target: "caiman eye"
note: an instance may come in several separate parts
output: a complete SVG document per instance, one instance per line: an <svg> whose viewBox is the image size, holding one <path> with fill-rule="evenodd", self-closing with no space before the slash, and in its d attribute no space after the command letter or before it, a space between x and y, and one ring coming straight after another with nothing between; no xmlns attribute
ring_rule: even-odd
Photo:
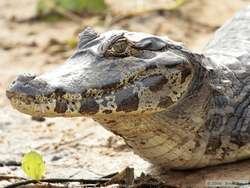
<svg viewBox="0 0 250 188"><path fill-rule="evenodd" d="M111 50L117 53L122 53L126 52L127 47L127 43L124 41L119 41L114 44L112 46Z"/></svg>
<svg viewBox="0 0 250 188"><path fill-rule="evenodd" d="M109 49L106 51L106 55L111 56L128 56L129 46L127 41L123 39L124 40L119 40L115 42L115 43L111 45Z"/></svg>

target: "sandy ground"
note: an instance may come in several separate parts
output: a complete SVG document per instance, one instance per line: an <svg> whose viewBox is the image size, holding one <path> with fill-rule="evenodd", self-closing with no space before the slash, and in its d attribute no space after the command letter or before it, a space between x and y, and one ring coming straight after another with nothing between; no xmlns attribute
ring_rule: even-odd
<svg viewBox="0 0 250 188"><path fill-rule="evenodd" d="M212 33L238 10L250 3L250 1L239 0L235 1L231 0L210 1L202 0L192 0L177 11L173 12L163 12L159 13L155 12L141 15L120 21L110 25L114 17L110 16L111 13L118 14L133 11L135 1L131 0L122 1L110 0L108 2L112 8L104 19L101 19L97 16L83 18L82 24L67 20L55 22L47 22L39 21L33 22L29 21L35 14L35 7L36 1L32 0L24 0L20 1L14 0L1 0L0 5L0 73L1 77L0 82L0 164L5 161L15 161L19 162L23 154L32 149L34 149L42 153L47 164L47 170L46 177L69 177L74 178L79 177L84 178L100 176L121 170L127 166L134 167L138 173L146 169L150 165L135 155L130 149L126 147L122 139L107 131L91 119L83 118L77 118L67 119L61 118L47 119L42 122L33 121L30 117L22 114L11 108L10 104L5 96L5 89L8 85L18 74L26 72L38 74L52 69L64 62L67 57L69 57L73 50L66 45L65 41L72 39L83 27L90 25L100 32L112 29L125 29L133 31L145 32L160 35L166 35L175 40L182 42L192 49L200 51L207 42L212 37ZM3 167L0 166L0 175L12 175L24 177L24 175L20 168L7 166ZM9 183L8 181L0 181L0 187ZM150 3L156 4L155 1L147 1ZM159 0L159 4L165 1Z"/></svg>

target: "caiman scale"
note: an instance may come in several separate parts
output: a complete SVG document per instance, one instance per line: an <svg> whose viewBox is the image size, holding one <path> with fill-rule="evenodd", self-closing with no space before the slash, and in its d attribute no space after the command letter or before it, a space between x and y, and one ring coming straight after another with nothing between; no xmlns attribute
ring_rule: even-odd
<svg viewBox="0 0 250 188"><path fill-rule="evenodd" d="M182 45L167 38L141 33L131 32L120 30L115 30L99 34L87 27L79 36L79 44L73 55L62 66L51 72L38 76L28 74L20 75L10 85L6 92L7 96L11 102L12 106L21 112L34 116L47 117L64 117L87 116L91 117L112 132L123 137L127 144L133 149L135 153L157 166L173 169L185 169L198 168L241 160L250 157L250 6L237 14L216 32L214 37L201 53L193 53Z"/></svg>

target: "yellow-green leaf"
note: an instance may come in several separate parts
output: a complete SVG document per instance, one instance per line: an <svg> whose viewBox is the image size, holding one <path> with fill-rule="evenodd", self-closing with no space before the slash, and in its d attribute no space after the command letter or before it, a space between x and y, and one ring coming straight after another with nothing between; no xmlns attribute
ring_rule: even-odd
<svg viewBox="0 0 250 188"><path fill-rule="evenodd" d="M44 15L55 12L59 13L57 12L58 8L62 9L65 11L69 11L77 13L82 13L87 11L90 12L98 13L103 12L107 9L107 5L105 2L105 0L39 0L37 4L37 11L39 14Z"/></svg>
<svg viewBox="0 0 250 188"><path fill-rule="evenodd" d="M36 151L32 151L26 154L25 154L22 160L22 168L26 175L32 179L36 180L40 180L45 173L45 163L42 156L38 153Z"/></svg>

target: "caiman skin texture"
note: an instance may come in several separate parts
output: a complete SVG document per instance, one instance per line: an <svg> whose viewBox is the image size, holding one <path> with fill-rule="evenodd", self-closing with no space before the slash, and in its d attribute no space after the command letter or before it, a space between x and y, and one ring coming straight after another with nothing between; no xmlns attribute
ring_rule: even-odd
<svg viewBox="0 0 250 188"><path fill-rule="evenodd" d="M166 38L139 33L124 31L110 31L102 34L98 34L88 27L80 35L79 44L74 54L68 59L66 63L54 71L38 76L28 74L19 76L9 87L6 92L7 96L10 100L13 107L22 112L34 116L54 117L61 116L65 117L88 116L101 123L105 128L122 137L126 142L136 153L156 166L173 169L187 169L196 168L241 160L250 157L250 41L250 6L240 12L215 33L213 40L206 47L203 54L194 53L177 43Z"/></svg>

